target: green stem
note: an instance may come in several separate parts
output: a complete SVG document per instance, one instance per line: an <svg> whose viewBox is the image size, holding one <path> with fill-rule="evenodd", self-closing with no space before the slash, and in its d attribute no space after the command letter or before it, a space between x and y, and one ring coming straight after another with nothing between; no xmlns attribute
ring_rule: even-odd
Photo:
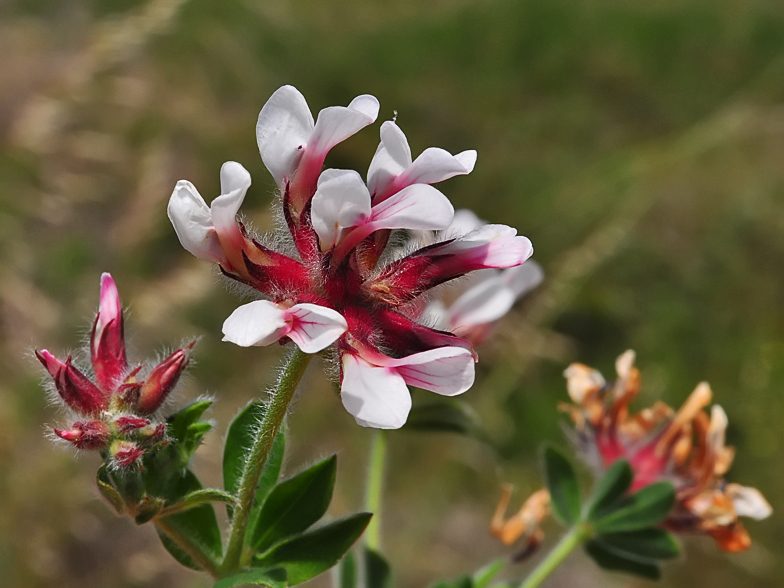
<svg viewBox="0 0 784 588"><path fill-rule="evenodd" d="M168 523L164 517L155 519L154 523L158 529L166 535L196 562L200 567L214 578L218 578L220 574L218 569L219 565L217 561L210 555L206 553L199 545L195 543L186 535L180 533L178 529Z"/></svg>
<svg viewBox="0 0 784 588"><path fill-rule="evenodd" d="M235 571L239 566L248 523L258 482L274 441L276 435L287 412L289 405L312 356L303 352L298 347L289 358L269 399L266 411L259 427L258 434L249 452L244 471L240 481L237 496L238 504L234 511L227 549L221 568L223 574Z"/></svg>
<svg viewBox="0 0 784 588"><path fill-rule="evenodd" d="M574 527L564 536L550 553L539 564L520 586L519 588L536 588L570 555L572 551L586 540L591 535L589 530L584 524L579 524Z"/></svg>
<svg viewBox="0 0 784 588"><path fill-rule="evenodd" d="M365 505L366 511L374 513L365 533L365 541L368 548L378 551L380 547L381 506L386 453L386 436L385 431L379 429L375 431L370 454Z"/></svg>

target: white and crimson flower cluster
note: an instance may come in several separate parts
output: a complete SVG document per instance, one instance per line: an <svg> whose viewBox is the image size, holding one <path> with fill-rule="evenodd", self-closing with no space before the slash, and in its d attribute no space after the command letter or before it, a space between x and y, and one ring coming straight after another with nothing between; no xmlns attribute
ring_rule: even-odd
<svg viewBox="0 0 784 588"><path fill-rule="evenodd" d="M403 425L412 406L407 384L448 396L460 394L473 385L476 356L470 342L448 331L426 326L424 292L475 270L519 267L533 253L530 241L505 225L485 225L458 238L448 238L406 254L391 247L390 235L393 230L442 231L452 224L455 212L447 197L430 185L473 170L477 152L468 150L456 155L431 147L413 160L406 137L393 120L381 124L381 142L371 162L366 182L353 170L322 169L328 150L375 121L380 107L374 96L360 95L346 107L325 107L314 121L304 97L292 86L284 86L274 93L260 112L256 132L262 160L276 181L292 246L285 254L261 243L236 217L251 181L248 172L237 162L227 162L221 169L221 194L208 206L191 182L179 181L168 205L168 215L183 246L197 257L217 264L225 275L251 287L265 297L238 308L223 324L224 339L245 346L292 341L304 352L313 354L335 344L339 354L342 403L360 425L394 429Z"/></svg>
<svg viewBox="0 0 784 588"><path fill-rule="evenodd" d="M123 312L116 284L107 272L101 277L99 310L92 327L90 339L90 360L93 378L75 366L70 355L63 363L47 350L35 351L35 355L53 378L54 387L60 399L75 415L76 420L66 430L54 429L55 434L79 449L104 451L110 465L115 468L124 469L137 467L146 452L167 442L165 424L153 416L176 385L189 360L192 343L174 352L142 375L143 366L130 368L126 357Z"/></svg>

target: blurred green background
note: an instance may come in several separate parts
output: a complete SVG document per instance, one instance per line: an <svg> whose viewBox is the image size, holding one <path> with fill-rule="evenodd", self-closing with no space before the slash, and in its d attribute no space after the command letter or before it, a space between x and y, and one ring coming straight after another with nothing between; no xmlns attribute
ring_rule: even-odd
<svg viewBox="0 0 784 588"><path fill-rule="evenodd" d="M784 41L784 4L771 0L590 1L534 0L345 0L335 3L316 0L7 0L0 5L0 493L0 576L5 587L200 587L209 583L170 561L151 529L114 517L92 486L98 457L59 449L44 436L59 413L45 401L33 346L62 354L81 345L97 302L99 274L111 270L130 311L128 323L137 360L194 336L203 336L179 401L214 393L216 431L198 453L195 467L208 483L218 484L221 435L239 407L271 382L280 349L242 349L220 342L220 324L238 303L212 269L182 250L164 212L176 179L193 180L208 200L218 193L218 170L225 159L241 161L255 179L243 210L258 228L271 226L272 183L258 156L254 134L256 115L270 94L283 83L293 84L305 94L314 112L370 92L381 100L380 122L397 112L415 155L428 146L480 152L475 172L440 185L457 207L470 207L486 220L511 224L531 238L548 278L503 324L495 339L480 349L479 382L464 398L477 410L501 449L499 456L469 438L399 432L391 435L383 534L399 587L420 587L442 576L454 577L508 551L488 537L487 526L503 480L517 484L514 506L539 485L536 448L544 438L563 443L556 403L567 398L561 373L572 360L594 365L611 377L614 358L628 347L636 350L644 381L639 407L660 398L677 406L700 380L708 380L730 419L729 441L739 451L729 479L760 488L777 512L769 521L748 523L755 544L748 552L727 557L706 537L686 539L686 558L666 566L662 587L780 586L784 568L784 473L780 457L784 443ZM361 508L370 432L356 426L315 364L289 422L293 440L288 469L333 451L341 453L335 516ZM550 586L645 586L646 581L600 574L586 558L578 554L551 579ZM376 124L333 150L326 164L365 171L379 139ZM508 568L508 578L522 577L529 563ZM548 546L560 531L548 526Z"/></svg>

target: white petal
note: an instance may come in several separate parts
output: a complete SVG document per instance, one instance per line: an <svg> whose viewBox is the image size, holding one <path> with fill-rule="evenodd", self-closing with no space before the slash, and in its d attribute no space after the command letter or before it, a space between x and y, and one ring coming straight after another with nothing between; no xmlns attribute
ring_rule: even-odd
<svg viewBox="0 0 784 588"><path fill-rule="evenodd" d="M371 194L380 194L393 181L395 177L404 172L412 162L410 148L403 132L393 121L385 121L381 126L380 133L381 141L369 167L368 174L368 188Z"/></svg>
<svg viewBox="0 0 784 588"><path fill-rule="evenodd" d="M213 224L217 232L222 235L238 233L236 216L248 190L251 184L250 175L242 165L236 162L225 162L220 171L221 195L213 200L211 208Z"/></svg>
<svg viewBox="0 0 784 588"><path fill-rule="evenodd" d="M451 329L480 325L493 322L504 316L512 307L516 299L515 293L508 287L500 274L492 278L484 280L463 293L449 308Z"/></svg>
<svg viewBox="0 0 784 588"><path fill-rule="evenodd" d="M439 230L448 226L454 215L454 210L448 198L436 189L424 184L416 184L407 187L377 205L373 209L371 220L375 229L404 229Z"/></svg>
<svg viewBox="0 0 784 588"><path fill-rule="evenodd" d="M238 307L225 321L223 325L224 341L228 341L244 347L268 345L277 341L284 336L288 334L291 329L291 321L287 312L271 301L259 300Z"/></svg>
<svg viewBox="0 0 784 588"><path fill-rule="evenodd" d="M311 213L313 226L320 239L322 248L326 250L336 243L340 229L358 226L365 223L371 215L370 195L359 174L352 170L338 170L330 169L324 171L319 178L317 191L313 197Z"/></svg>
<svg viewBox="0 0 784 588"><path fill-rule="evenodd" d="M452 222L447 228L442 231L441 236L442 239L453 239L465 236L481 227L486 223L479 218L474 212L468 209L458 209L455 213Z"/></svg>
<svg viewBox="0 0 784 588"><path fill-rule="evenodd" d="M262 159L278 185L283 190L285 178L290 178L296 169L303 152L304 147L310 139L314 126L314 122L306 101L300 92L293 87L288 85L280 88L272 95L260 112L256 129L257 142Z"/></svg>
<svg viewBox="0 0 784 588"><path fill-rule="evenodd" d="M411 397L403 377L393 369L375 366L354 355L346 353L342 357L343 375L341 386L341 399L346 410L355 417L356 422L362 426L386 429L397 429L404 425L411 408Z"/></svg>
<svg viewBox="0 0 784 588"><path fill-rule="evenodd" d="M468 349L453 347L443 347L418 353L399 359L388 362L389 367L394 367L403 378L407 384L448 396L453 396L463 393L473 385L475 376L473 355Z"/></svg>
<svg viewBox="0 0 784 588"><path fill-rule="evenodd" d="M370 95L361 95L356 98L346 107L329 107L320 111L307 148L311 153L325 154L334 146L343 141L365 127L373 123L378 115L379 104L376 98Z"/></svg>
<svg viewBox="0 0 784 588"><path fill-rule="evenodd" d="M544 274L543 270L539 264L530 259L521 265L503 270L502 275L505 282L510 289L514 292L516 297L519 298L531 291L541 284L544 278Z"/></svg>
<svg viewBox="0 0 784 588"><path fill-rule="evenodd" d="M476 151L466 151L454 156L441 148L428 148L420 154L404 174L403 185L422 183L430 184L439 182L458 175L464 175L472 172L476 159Z"/></svg>
<svg viewBox="0 0 784 588"><path fill-rule="evenodd" d="M289 308L289 314L293 319L292 327L287 336L299 346L301 350L307 353L317 353L332 344L347 330L347 324L345 318L338 312L332 309L309 303L301 303Z"/></svg>
<svg viewBox="0 0 784 588"><path fill-rule="evenodd" d="M736 512L738 516L749 517L757 520L761 520L768 517L773 513L772 508L760 492L754 488L731 483L726 486L725 491L732 501Z"/></svg>
<svg viewBox="0 0 784 588"><path fill-rule="evenodd" d="M225 263L226 259L212 223L212 216L210 210L194 186L186 180L180 180L176 185L168 204L167 211L168 216L183 247L198 258L212 262Z"/></svg>

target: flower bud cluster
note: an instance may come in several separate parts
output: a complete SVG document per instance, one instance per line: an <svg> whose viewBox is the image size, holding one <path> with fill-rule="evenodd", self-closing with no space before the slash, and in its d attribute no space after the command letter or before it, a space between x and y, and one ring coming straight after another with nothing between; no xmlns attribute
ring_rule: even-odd
<svg viewBox="0 0 784 588"><path fill-rule="evenodd" d="M100 306L92 328L90 340L90 356L93 375L92 379L73 364L71 355L63 362L45 349L35 351L35 355L51 376L59 398L77 417L66 429L53 428L55 434L78 449L102 451L113 468L137 468L144 453L166 442L166 425L155 418L154 414L172 391L189 361L189 354L194 343L177 350L152 368L145 377L141 377L142 365L130 370L126 356L123 313L118 291L111 276L106 273L101 276Z"/></svg>
<svg viewBox="0 0 784 588"><path fill-rule="evenodd" d="M484 225L462 236L442 234L437 243L409 252L389 238L393 231L445 231L455 219L454 208L446 196L431 185L473 171L477 152L470 150L453 155L443 149L429 148L414 159L405 136L394 120L380 125L380 143L370 163L365 181L355 170L322 169L329 149L376 121L380 103L371 95L358 96L346 107L325 107L315 121L303 96L291 85L277 89L262 109L255 129L261 157L280 190L280 206L292 247L285 254L263 244L236 217L251 182L250 175L238 162L227 162L220 171L221 194L208 205L190 181L178 181L168 205L168 215L184 248L195 256L217 264L223 274L256 290L262 298L240 307L223 323L224 340L243 346L293 342L305 353L317 353L334 344L338 351L342 403L360 425L394 429L404 425L412 404L407 385L450 396L462 393L473 385L475 356L471 341L455 334L453 323L431 329L422 294L475 270L515 268L525 262L533 252L530 241L505 225ZM506 290L518 296L502 282L501 307L488 313L489 320L496 320L511 307Z"/></svg>

